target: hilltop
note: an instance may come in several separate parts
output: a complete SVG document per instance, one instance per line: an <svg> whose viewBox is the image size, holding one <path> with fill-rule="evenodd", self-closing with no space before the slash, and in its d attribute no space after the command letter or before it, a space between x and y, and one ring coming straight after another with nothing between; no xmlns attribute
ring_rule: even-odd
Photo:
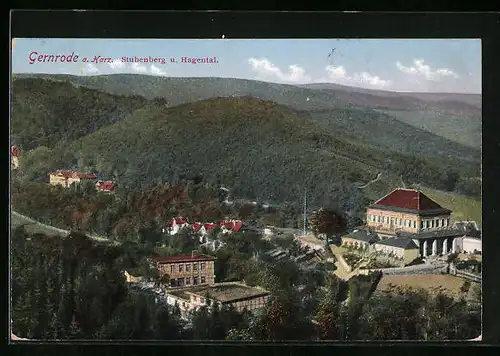
<svg viewBox="0 0 500 356"><path fill-rule="evenodd" d="M21 146L25 150L36 148L40 146L52 148L62 142L68 142L79 138L97 130L103 126L111 124L118 121L142 106L146 103L146 99L139 96L123 96L115 95L66 82L39 78L22 78L13 81L12 92L11 143Z"/></svg>

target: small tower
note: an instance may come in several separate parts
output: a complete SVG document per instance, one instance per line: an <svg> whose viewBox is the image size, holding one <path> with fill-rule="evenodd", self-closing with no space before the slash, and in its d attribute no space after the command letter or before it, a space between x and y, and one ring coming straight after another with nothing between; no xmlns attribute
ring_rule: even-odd
<svg viewBox="0 0 500 356"><path fill-rule="evenodd" d="M21 152L20 148L16 146L12 146L11 151L11 169L17 169L19 166L19 157Z"/></svg>

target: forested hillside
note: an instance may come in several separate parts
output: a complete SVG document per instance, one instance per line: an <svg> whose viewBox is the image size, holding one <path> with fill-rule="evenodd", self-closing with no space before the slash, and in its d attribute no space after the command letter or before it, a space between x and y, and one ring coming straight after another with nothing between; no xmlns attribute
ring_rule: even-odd
<svg viewBox="0 0 500 356"><path fill-rule="evenodd" d="M119 96L72 84L73 83L33 78L13 80L12 95L11 142L27 150L43 146L51 148L61 143L70 142L107 125L117 122L146 103L145 99L139 96Z"/></svg>

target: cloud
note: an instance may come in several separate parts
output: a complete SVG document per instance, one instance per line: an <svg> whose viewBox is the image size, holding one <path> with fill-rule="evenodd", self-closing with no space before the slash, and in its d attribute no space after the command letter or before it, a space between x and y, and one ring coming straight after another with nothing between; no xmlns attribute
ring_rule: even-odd
<svg viewBox="0 0 500 356"><path fill-rule="evenodd" d="M100 72L99 71L99 70L95 65L91 63L87 63L83 68L83 72L86 74L91 74Z"/></svg>
<svg viewBox="0 0 500 356"><path fill-rule="evenodd" d="M120 60L116 60L116 59L112 62L107 64L112 68L110 69L117 70L125 68L126 64Z"/></svg>
<svg viewBox="0 0 500 356"><path fill-rule="evenodd" d="M151 65L150 67L150 71L153 75L160 76L165 76L166 74L167 73L154 65Z"/></svg>
<svg viewBox="0 0 500 356"><path fill-rule="evenodd" d="M136 72L141 73L146 73L148 71L147 67L136 62L131 65L131 69Z"/></svg>
<svg viewBox="0 0 500 356"><path fill-rule="evenodd" d="M351 75L348 74L346 70L343 66L337 66L327 65L326 70L329 77L325 80L320 80L324 82L324 81L333 82L339 84L356 86L372 88L386 88L391 86L391 81L382 79L379 76L373 75L367 72L354 73Z"/></svg>
<svg viewBox="0 0 500 356"><path fill-rule="evenodd" d="M413 62L413 66L406 67L398 61L396 63L396 67L402 72L409 75L421 77L427 80L432 81L439 81L443 78L448 77L455 78L459 78L459 75L450 69L446 68L440 68L433 70L429 65L425 64L423 59L415 59Z"/></svg>
<svg viewBox="0 0 500 356"><path fill-rule="evenodd" d="M293 83L306 83L311 82L311 77L307 74L305 70L299 66L294 64L288 66L288 72L283 72L282 70L267 59L263 58L258 59L256 58L249 58L248 62L251 66L253 71L257 73L257 77L261 79L274 79L282 82Z"/></svg>

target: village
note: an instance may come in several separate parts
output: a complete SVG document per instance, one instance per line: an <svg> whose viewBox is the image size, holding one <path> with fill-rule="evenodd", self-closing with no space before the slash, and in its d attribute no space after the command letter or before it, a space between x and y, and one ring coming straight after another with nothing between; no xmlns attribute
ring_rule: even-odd
<svg viewBox="0 0 500 356"><path fill-rule="evenodd" d="M263 240L277 242L285 236L292 236L300 248L300 255L292 259L302 268L315 270L318 265L334 264L331 274L346 282L355 276L381 274L378 290L391 287L395 283L408 286L412 285L423 288L438 288L444 280L438 278L449 276L463 280L460 291L467 293L471 283L480 284L482 263L481 230L476 221L454 221L451 210L441 206L417 189L398 188L366 207L365 223L338 234L319 233L310 229L305 206L303 230L267 226L257 229L242 220L228 217L220 221L190 221L186 216L172 216L160 230L164 238L156 247L165 247L165 239L174 239L184 232L196 239L199 247L188 254L180 254L164 257L152 256L147 259L148 269L155 271L155 277L131 273L127 270L123 271L127 285L132 290L137 289L154 296L155 303L163 303L179 310L183 319L187 322L193 314L202 308L210 308L215 305L233 308L239 313L248 312L258 315L267 307L273 293L260 285L249 285L246 280L217 281L216 271L217 259L216 252L225 246L224 236L249 233L260 235ZM99 179L96 174L67 170L57 170L49 173L46 182L51 186L77 189L83 185L94 186L97 192L113 195L117 186L115 181ZM292 258L287 250L279 247L265 253L276 261ZM20 148L13 146L11 152L11 167L16 170L19 166Z"/></svg>
<svg viewBox="0 0 500 356"><path fill-rule="evenodd" d="M342 234L339 239L330 239L324 234L313 234L304 227L303 231L293 230L293 236L305 252L301 260L311 260L334 263L336 268L333 274L346 281L357 275L366 275L380 270L384 275L398 275L403 276L451 274L476 283L481 282L481 233L478 224L473 221L453 221L451 210L441 206L418 190L398 188L367 207L365 224ZM184 316L203 305L214 303L233 306L238 310L257 310L264 307L271 294L262 287L246 285L244 281L222 282L216 283L215 266L217 259L213 256L193 251L190 255L179 255L162 258L152 257L148 260L150 267L158 271L159 279L155 280L141 276L135 276L124 270L127 283L155 291L169 305L178 305ZM243 233L256 230L245 225L244 220L228 219L217 222L191 222L185 217L172 217L160 231L172 237L186 230L197 236L200 244L213 251L225 245L213 232L216 228L219 234ZM98 180L97 175L65 170L59 170L48 173L48 183L53 186L72 187L86 181L91 181L99 192L110 194L115 191L116 183L112 181ZM279 238L285 229L267 225L260 233L263 239ZM19 167L20 148L13 146L11 152L13 170ZM275 258L287 253L278 249L271 252Z"/></svg>

